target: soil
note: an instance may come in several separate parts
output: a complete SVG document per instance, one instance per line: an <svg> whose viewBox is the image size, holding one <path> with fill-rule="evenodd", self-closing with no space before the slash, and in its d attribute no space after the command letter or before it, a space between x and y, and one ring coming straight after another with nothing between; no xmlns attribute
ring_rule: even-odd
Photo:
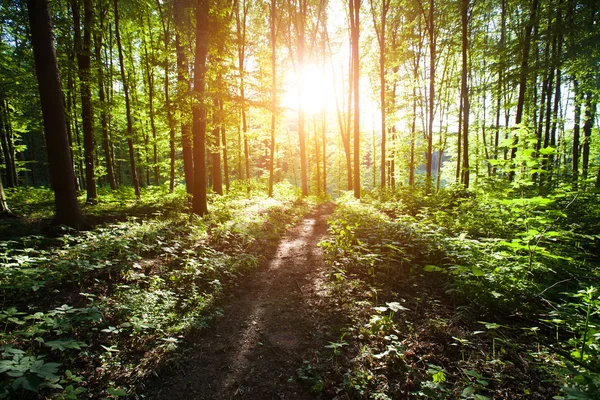
<svg viewBox="0 0 600 400"><path fill-rule="evenodd" d="M199 334L190 345L192 349L183 361L178 364L176 374L150 383L158 390L147 395L154 399L314 399L315 395L310 393L310 387L299 381L297 370L302 367L304 360L314 359L318 350L324 348L332 319L330 311L325 310L326 302L323 286L325 269L322 252L317 244L327 236L326 218L333 211L333 204L327 203L319 206L288 231L280 243L274 256L257 271L240 284L223 305L223 316L210 327Z"/></svg>

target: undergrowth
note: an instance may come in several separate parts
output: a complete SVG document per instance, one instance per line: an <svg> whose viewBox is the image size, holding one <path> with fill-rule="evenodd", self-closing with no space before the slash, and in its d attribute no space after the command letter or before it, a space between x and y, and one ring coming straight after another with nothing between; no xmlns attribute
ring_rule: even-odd
<svg viewBox="0 0 600 400"><path fill-rule="evenodd" d="M335 305L349 320L338 341L323 351L331 357L328 366L322 365L322 390L332 396L379 399L398 398L463 398L468 399L517 398L600 399L600 295L597 282L600 276L597 194L562 187L543 197L514 188L469 190L453 186L430 196L420 191L402 190L394 194L373 193L358 201L348 195L341 198L330 222L331 239L322 243L329 271L329 284Z"/></svg>
<svg viewBox="0 0 600 400"><path fill-rule="evenodd" d="M75 399L80 397L113 398L136 395L145 379L177 357L187 335L204 327L220 314L217 301L227 289L235 285L243 274L257 267L289 225L293 223L307 210L308 202L295 200L295 194L288 184L277 187L275 198L271 199L258 195L248 198L240 192L210 198L210 214L203 218L189 214L184 187L180 187L171 195L163 188L147 188L138 201L129 190L101 193L99 204L84 206L86 217L97 224L93 229L83 232L68 230L46 232L44 226L51 214L51 194L44 190L19 189L8 193L13 209L24 217L17 221L3 222L2 232L4 239L0 241L0 288L2 292L0 315L0 398L39 398Z"/></svg>

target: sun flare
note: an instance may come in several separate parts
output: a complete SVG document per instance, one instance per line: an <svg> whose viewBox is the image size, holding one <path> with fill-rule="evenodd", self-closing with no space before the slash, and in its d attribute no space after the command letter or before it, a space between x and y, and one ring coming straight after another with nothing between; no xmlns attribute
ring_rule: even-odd
<svg viewBox="0 0 600 400"><path fill-rule="evenodd" d="M333 86L331 82L327 83L325 71L321 68L313 65L310 65L304 68L304 81L302 84L297 74L291 73L286 79L288 89L283 98L283 103L286 108L293 110L298 110L299 104L306 113L313 114L321 112L327 105L327 100L333 91ZM300 85L302 85L301 97L300 96Z"/></svg>

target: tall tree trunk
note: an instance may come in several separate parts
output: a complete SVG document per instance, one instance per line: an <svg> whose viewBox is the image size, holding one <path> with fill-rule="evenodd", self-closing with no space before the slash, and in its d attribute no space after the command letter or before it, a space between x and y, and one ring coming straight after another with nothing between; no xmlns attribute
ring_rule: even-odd
<svg viewBox="0 0 600 400"><path fill-rule="evenodd" d="M229 173L228 158L227 143L226 132L224 124L221 124L220 129L221 135L221 139L223 151L223 165L225 185L225 189L228 194L230 188ZM224 104L223 100L219 100L219 109L222 115L224 112Z"/></svg>
<svg viewBox="0 0 600 400"><path fill-rule="evenodd" d="M55 197L56 214L53 223L59 225L63 224L78 229L85 227L85 223L81 214L77 199L74 174L70 157L63 98L60 77L53 40L52 25L47 0L28 0L27 5L29 17L31 38L45 130L49 166Z"/></svg>
<svg viewBox="0 0 600 400"><path fill-rule="evenodd" d="M580 138L580 131L581 103L582 99L581 99L578 80L575 77L573 81L574 99L574 124L573 133L572 156L572 178L574 185L577 185L579 174Z"/></svg>
<svg viewBox="0 0 600 400"><path fill-rule="evenodd" d="M359 78L360 66L359 51L360 7L361 3L360 0L350 0L350 11L351 33L352 59L353 66L352 71L354 110L353 128L354 162L354 197L359 199L361 195L360 184L360 116L359 93Z"/></svg>
<svg viewBox="0 0 600 400"><path fill-rule="evenodd" d="M505 48L506 26L506 13L507 15L506 4L507 0L501 0L501 27L499 45L498 43L499 51L498 74L497 88L495 133L494 140L494 160L498 160L498 152L500 133L500 121L502 93L504 85L505 63ZM492 173L496 175L497 168L497 164L493 164Z"/></svg>
<svg viewBox="0 0 600 400"><path fill-rule="evenodd" d="M117 189L117 188L110 149L110 143L108 129L107 111L106 109L107 105L105 97L104 72L104 67L101 56L103 24L107 9L100 9L100 28L98 32L95 36L95 54L98 65L98 69L97 73L98 77L98 92L99 96L103 145L103 150L106 163L107 175L106 177L112 191Z"/></svg>
<svg viewBox="0 0 600 400"><path fill-rule="evenodd" d="M533 0L531 4L529 20L525 28L524 37L522 44L522 53L519 80L519 92L515 120L516 128L519 129L522 122L523 113L525 102L525 97L527 84L527 80L529 72L529 61L531 36L533 27L536 23L539 0ZM518 132L513 138L513 142L511 148L510 157L512 161L516 156L518 141ZM511 170L508 177L511 182L514 178L514 171Z"/></svg>
<svg viewBox="0 0 600 400"><path fill-rule="evenodd" d="M584 133L584 137L582 151L582 176L584 180L588 178L589 159L591 138L592 129L594 120L596 116L596 104L592 101L592 92L587 92L586 97L585 111L584 118L584 125L583 129Z"/></svg>
<svg viewBox="0 0 600 400"><path fill-rule="evenodd" d="M300 152L301 178L301 184L302 196L308 196L308 173L306 149L305 116L305 111L302 104L304 95L304 77L305 27L307 15L308 0L298 0L299 9L295 13L296 30L298 51L297 50L299 80L298 87L298 128Z"/></svg>
<svg viewBox="0 0 600 400"><path fill-rule="evenodd" d="M277 88L276 41L277 34L276 29L276 14L277 16L276 0L271 0L269 20L270 26L271 61L271 73L272 77L271 82L271 122L270 131L271 135L270 144L269 179L268 197L273 197L274 175L275 153L275 141L276 119L277 95Z"/></svg>
<svg viewBox="0 0 600 400"><path fill-rule="evenodd" d="M378 27L374 4L374 0L370 0L371 12L379 46L379 67L380 89L381 121L381 188L385 190L386 176L386 163L387 159L386 146L386 114L385 81L386 37L386 20L391 0L381 0L380 21Z"/></svg>
<svg viewBox="0 0 600 400"><path fill-rule="evenodd" d="M175 173L175 126L171 101L170 98L170 81L169 76L170 68L170 49L171 39L170 24L171 20L170 13L164 13L162 9L161 1L157 0L156 3L161 15L161 24L163 31L163 40L165 51L164 62L163 60L164 76L165 106L167 115L167 122L169 129L170 168L169 179L169 189L172 194L174 189ZM159 183L159 171L157 163L157 143L155 140L154 147L155 181L158 186Z"/></svg>
<svg viewBox="0 0 600 400"><path fill-rule="evenodd" d="M97 201L97 195L95 178L94 173L94 150L93 127L92 108L90 78L91 54L91 34L93 19L93 10L91 0L83 0L84 8L83 40L82 41L80 30L80 17L79 4L77 0L72 0L71 3L73 15L76 53L79 73L82 112L85 171L85 177L87 197L87 202L94 203Z"/></svg>
<svg viewBox="0 0 600 400"><path fill-rule="evenodd" d="M154 71L150 64L150 56L147 49L147 44L144 38L143 42L145 59L145 67L148 95L148 109L153 142L153 169L155 185L159 186L159 173L157 151L157 134L155 121L154 98ZM148 165L149 151L146 145L146 159ZM146 166L147 176L147 183L149 186L149 175L148 166ZM166 69L166 76L168 76L168 66ZM153 46L151 40L151 49L153 52ZM145 143L149 141L147 136L146 138ZM147 24L151 24L149 20ZM167 95L168 100L168 92Z"/></svg>
<svg viewBox="0 0 600 400"><path fill-rule="evenodd" d="M126 106L127 128L127 137L132 179L136 197L140 197L141 196L136 166L135 155L133 143L133 124L131 112L128 83L125 71L123 53L120 34L119 21L118 0L114 0L115 26L115 32L117 43L119 59L120 70L124 93Z"/></svg>
<svg viewBox="0 0 600 400"><path fill-rule="evenodd" d="M186 39L191 36L190 25L186 18L186 6L188 6L188 0L174 0L174 14L176 37L176 41L178 96L181 98L191 90L189 74L188 58L186 52ZM187 98L181 102L179 111L181 128L182 147L184 166L184 171L187 193L193 195L194 173L194 167L192 135L189 119L187 116L191 110Z"/></svg>
<svg viewBox="0 0 600 400"><path fill-rule="evenodd" d="M462 183L467 189L469 186L469 114L470 111L468 85L468 55L467 53L469 44L468 37L469 0L461 0L461 15L462 37L462 84L461 88L462 96L462 104L463 116L462 120L463 126L463 153L462 176Z"/></svg>
<svg viewBox="0 0 600 400"><path fill-rule="evenodd" d="M240 2L236 3L237 7L236 12L236 21L238 45L238 66L240 77L240 96L241 106L242 128L245 165L245 175L247 191L249 194L251 189L250 184L250 180L249 147L247 131L246 101L245 96L245 61L246 39L246 25L248 10L249 6L247 0L241 0L242 13L240 16Z"/></svg>
<svg viewBox="0 0 600 400"><path fill-rule="evenodd" d="M194 71L194 91L197 96L193 106L193 137L194 159L194 186L192 206L193 212L201 216L208 213L207 203L206 182L206 116L207 112L205 102L206 62L208 50L208 32L209 0L198 0L196 11L196 41Z"/></svg>
<svg viewBox="0 0 600 400"><path fill-rule="evenodd" d="M215 97L213 101L214 108L213 113L213 132L214 147L211 151L212 173L212 183L213 191L219 195L223 195L221 164L220 156L221 152L221 128L223 116L219 114L219 100ZM217 82L218 88L222 85L220 77L218 77Z"/></svg>

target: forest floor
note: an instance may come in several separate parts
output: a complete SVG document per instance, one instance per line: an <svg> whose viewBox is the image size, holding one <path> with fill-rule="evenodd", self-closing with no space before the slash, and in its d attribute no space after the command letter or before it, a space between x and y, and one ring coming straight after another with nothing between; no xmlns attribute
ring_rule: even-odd
<svg viewBox="0 0 600 400"><path fill-rule="evenodd" d="M316 245L327 236L327 218L335 206L327 202L315 208L286 233L280 242L275 255L255 273L248 276L223 302L223 317L210 327L188 341L192 349L184 361L180 361L164 378L149 384L156 391L149 397L163 399L310 399L315 397L306 386L299 382L297 370L303 365L303 361L318 357L317 351L327 343L327 333L333 331L329 325L335 320L327 309L326 291L323 287L325 267L321 248Z"/></svg>

